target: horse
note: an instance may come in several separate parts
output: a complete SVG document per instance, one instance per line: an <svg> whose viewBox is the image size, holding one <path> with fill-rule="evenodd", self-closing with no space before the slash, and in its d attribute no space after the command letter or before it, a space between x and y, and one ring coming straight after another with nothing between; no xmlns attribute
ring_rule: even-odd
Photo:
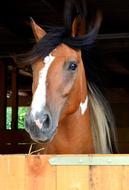
<svg viewBox="0 0 129 190"><path fill-rule="evenodd" d="M87 50L95 40L101 23L101 15L97 12L94 23L88 32L86 30L86 24L85 17L78 15L68 24L68 19L65 19L65 27L54 27L51 31L47 32L32 19L31 20L31 26L36 42L36 44L29 55L27 59L32 66L33 77L32 92L33 95L30 109L26 116L25 125L26 130L34 141L38 143L42 143L47 145L46 154L81 154L104 153L112 153L114 148L116 151L116 135L114 121L107 102L95 84L88 80L84 67L83 50Z"/></svg>

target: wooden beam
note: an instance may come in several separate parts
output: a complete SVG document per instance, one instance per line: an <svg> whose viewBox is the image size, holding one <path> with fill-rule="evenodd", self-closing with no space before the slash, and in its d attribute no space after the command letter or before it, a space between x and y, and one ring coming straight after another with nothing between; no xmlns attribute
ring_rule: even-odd
<svg viewBox="0 0 129 190"><path fill-rule="evenodd" d="M0 134L1 144L0 142L1 146L3 144L12 144L14 141L15 138L15 142L16 144L21 143L27 144L30 143L34 143L34 142L30 137L28 133L24 130L19 130L15 131L9 130L5 130L7 131L1 131Z"/></svg>
<svg viewBox="0 0 129 190"><path fill-rule="evenodd" d="M29 107L31 103L32 98L31 95L27 96L23 97L25 96L18 96L18 105L22 107L22 106L27 107ZM7 106L11 106L12 104L12 100L13 99L9 98L7 100Z"/></svg>
<svg viewBox="0 0 129 190"><path fill-rule="evenodd" d="M6 67L5 63L1 60L0 61L0 130L5 130L6 128Z"/></svg>
<svg viewBox="0 0 129 190"><path fill-rule="evenodd" d="M18 120L18 71L17 67L14 66L12 72L12 97L11 95L12 101L12 130L17 130Z"/></svg>
<svg viewBox="0 0 129 190"><path fill-rule="evenodd" d="M129 51L129 36L128 39L126 35L124 39L124 36L120 38L112 38L109 36L113 36L111 34L109 35L104 34L102 37L102 35L98 36L97 42L96 44L98 51L102 54L100 55L104 54L116 52L120 52ZM117 37L119 35L118 33Z"/></svg>

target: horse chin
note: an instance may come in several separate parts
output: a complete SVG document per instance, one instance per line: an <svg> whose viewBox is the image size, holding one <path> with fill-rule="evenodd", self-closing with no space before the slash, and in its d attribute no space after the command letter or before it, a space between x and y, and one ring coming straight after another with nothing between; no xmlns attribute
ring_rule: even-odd
<svg viewBox="0 0 129 190"><path fill-rule="evenodd" d="M34 135L29 131L27 131L29 134L32 140L36 142L37 143L42 144L46 144L51 142L55 136L56 135L57 127L52 126L54 127L52 127L53 130L48 133L44 134L41 132L40 133L37 137Z"/></svg>
<svg viewBox="0 0 129 190"><path fill-rule="evenodd" d="M33 138L33 141L39 144L46 144L50 142L50 140L48 139L43 139L45 140L42 139L40 140Z"/></svg>

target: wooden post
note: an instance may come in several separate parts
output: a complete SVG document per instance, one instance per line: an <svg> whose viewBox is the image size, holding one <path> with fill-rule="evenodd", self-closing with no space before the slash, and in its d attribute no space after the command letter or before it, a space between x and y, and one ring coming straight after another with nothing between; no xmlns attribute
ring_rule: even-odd
<svg viewBox="0 0 129 190"><path fill-rule="evenodd" d="M12 127L11 125L12 129L13 130L17 130L18 120L18 70L16 66L14 66L12 72L12 98L11 96L12 104Z"/></svg>
<svg viewBox="0 0 129 190"><path fill-rule="evenodd" d="M6 88L7 90L6 85L6 67L5 63L1 60L0 61L0 130L5 130L6 128Z"/></svg>

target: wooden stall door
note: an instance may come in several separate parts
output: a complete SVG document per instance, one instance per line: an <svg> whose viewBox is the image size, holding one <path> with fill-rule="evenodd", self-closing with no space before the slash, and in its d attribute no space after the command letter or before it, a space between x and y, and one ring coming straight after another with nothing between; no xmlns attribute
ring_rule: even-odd
<svg viewBox="0 0 129 190"><path fill-rule="evenodd" d="M52 166L48 161L52 156L48 155L44 156L36 155L38 156L20 155L0 155L0 190L129 190L129 166L103 166L77 165L76 166L70 165L65 166L57 165L59 166L54 165ZM129 156L126 156L128 160L128 165L129 165Z"/></svg>

